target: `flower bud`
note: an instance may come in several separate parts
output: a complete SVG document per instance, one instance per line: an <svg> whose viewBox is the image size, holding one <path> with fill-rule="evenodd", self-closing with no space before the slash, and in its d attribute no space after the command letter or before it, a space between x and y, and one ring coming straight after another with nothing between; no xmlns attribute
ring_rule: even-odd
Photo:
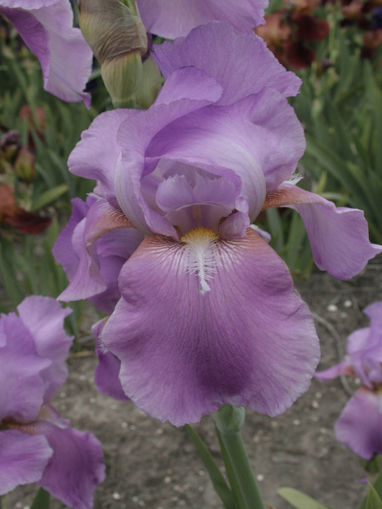
<svg viewBox="0 0 382 509"><path fill-rule="evenodd" d="M27 182L33 181L36 172L35 165L35 157L26 147L22 147L19 153L15 162L14 167L16 173L19 178Z"/></svg>
<svg viewBox="0 0 382 509"><path fill-rule="evenodd" d="M135 100L135 95L142 73L142 64L141 57L147 52L147 34L140 18L134 1L130 0L131 5L127 6L119 0L80 0L80 27L85 38L101 66L101 72L106 87L112 98L114 106L119 107L129 105Z"/></svg>

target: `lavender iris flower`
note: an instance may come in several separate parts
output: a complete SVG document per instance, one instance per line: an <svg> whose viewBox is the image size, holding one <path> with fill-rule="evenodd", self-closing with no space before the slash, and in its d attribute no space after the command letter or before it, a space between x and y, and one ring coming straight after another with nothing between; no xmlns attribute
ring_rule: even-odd
<svg viewBox="0 0 382 509"><path fill-rule="evenodd" d="M75 235L57 243L55 255L65 265L65 258L70 256L70 246L88 260L78 272L77 285L70 285L63 299L83 298L82 288L93 278L91 264L102 270L91 241L115 229L134 227L146 235L144 240L120 269L118 286L121 297L108 320L96 327L101 361L97 381L101 392L123 394L152 416L179 425L200 420L202 415L216 411L221 403L244 406L272 416L283 412L307 389L319 358L319 344L309 310L296 292L287 267L261 236L249 226L261 211L271 206L291 206L300 213L307 228L317 265L339 278L349 278L361 270L369 259L382 249L369 243L367 224L361 211L337 208L331 203L288 182L305 148L303 130L285 97L297 93L300 81L294 74L286 71L256 35L239 32L222 22L196 28L187 38L162 45L156 51L156 58L167 79L156 101L148 111L116 110L99 115L85 133L69 158L69 168L74 174L97 181L93 212L98 218L90 227L86 243L79 249ZM114 383L105 388L107 370Z"/></svg>
<svg viewBox="0 0 382 509"><path fill-rule="evenodd" d="M316 373L316 377L321 381L326 381L343 374L358 377L363 384L346 405L335 425L335 431L337 439L348 446L355 453L365 459L371 459L374 454L382 454L382 300L369 306L363 311L370 319L370 327L357 330L349 336L347 344L347 355L344 361L328 370Z"/></svg>
<svg viewBox="0 0 382 509"><path fill-rule="evenodd" d="M21 484L36 482L67 505L75 509L91 509L94 489L104 478L103 454L100 443L91 433L77 430L71 427L69 421L62 419L49 403L67 376L66 359L72 340L63 330L63 320L70 313L70 309L62 309L58 302L53 299L39 296L32 296L25 299L18 307L18 315L11 313L0 317L0 476L0 495L5 494Z"/></svg>
<svg viewBox="0 0 382 509"><path fill-rule="evenodd" d="M69 0L0 0L0 12L13 24L28 47L39 59L43 73L45 90L68 102L77 102L84 101L86 105L90 106L90 95L83 92L91 71L92 54L79 29L73 27L73 13Z"/></svg>

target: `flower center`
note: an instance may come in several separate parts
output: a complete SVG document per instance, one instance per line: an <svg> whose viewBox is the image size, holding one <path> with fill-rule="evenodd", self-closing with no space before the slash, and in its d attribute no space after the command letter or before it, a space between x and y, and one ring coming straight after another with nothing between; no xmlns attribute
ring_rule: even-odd
<svg viewBox="0 0 382 509"><path fill-rule="evenodd" d="M216 244L219 238L217 234L212 230L203 227L199 227L190 231L181 237L180 241L185 245L187 261L187 269L191 274L195 274L198 276L200 284L200 292L203 294L211 290L208 282L212 277L215 272L217 267Z"/></svg>

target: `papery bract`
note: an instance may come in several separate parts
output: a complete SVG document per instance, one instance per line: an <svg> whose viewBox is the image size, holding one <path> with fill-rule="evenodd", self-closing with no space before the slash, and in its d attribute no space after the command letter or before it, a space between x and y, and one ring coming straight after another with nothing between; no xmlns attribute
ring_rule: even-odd
<svg viewBox="0 0 382 509"><path fill-rule="evenodd" d="M62 420L49 403L67 377L67 370L65 362L72 340L63 330L63 320L70 312L70 308L62 309L58 302L51 298L36 296L26 298L18 307L18 316L14 312L0 317L0 495L5 494L20 484L37 482L53 495L73 509L91 509L95 486L104 479L104 471L102 450L98 441L91 433L78 431L71 427L68 421Z"/></svg>
<svg viewBox="0 0 382 509"><path fill-rule="evenodd" d="M73 27L73 12L69 0L0 0L0 13L7 17L19 32L25 43L40 61L44 79L44 87L47 91L68 102L77 102L84 101L86 105L90 106L90 95L83 92L91 71L92 54L79 29Z"/></svg>

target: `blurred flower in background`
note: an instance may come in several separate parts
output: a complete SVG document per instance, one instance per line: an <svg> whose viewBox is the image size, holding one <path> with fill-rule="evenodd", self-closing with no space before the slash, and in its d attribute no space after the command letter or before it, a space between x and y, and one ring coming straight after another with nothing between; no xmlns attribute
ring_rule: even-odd
<svg viewBox="0 0 382 509"><path fill-rule="evenodd" d="M364 312L370 319L370 326L353 332L348 338L347 345L347 356L341 363L325 371L317 372L315 377L324 382L343 374L360 379L362 387L358 389L343 410L335 425L335 431L337 439L346 445L356 454L365 459L370 459L376 454L382 454L382 301L373 304L365 308Z"/></svg>

